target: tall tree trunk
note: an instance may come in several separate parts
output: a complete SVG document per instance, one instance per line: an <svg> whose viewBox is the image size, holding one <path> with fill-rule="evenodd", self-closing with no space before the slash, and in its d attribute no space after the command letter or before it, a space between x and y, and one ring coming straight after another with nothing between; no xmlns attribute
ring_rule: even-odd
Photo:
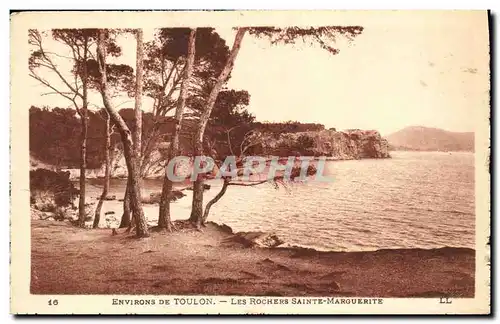
<svg viewBox="0 0 500 324"><path fill-rule="evenodd" d="M203 206L204 180L200 174L197 178L193 184L193 190L192 207L190 216L189 220L196 224L200 224L202 219L203 211ZM195 148L194 152L195 156L202 155L202 150Z"/></svg>
<svg viewBox="0 0 500 324"><path fill-rule="evenodd" d="M141 161L142 131L142 103L143 81L143 29L135 29L136 43L136 81L135 96L134 119L134 126L132 135L133 141L133 152L136 162L136 167L138 171L139 193L139 198L142 202L143 193L143 189ZM127 228L127 232L131 232L135 219L134 214L130 215L130 206L128 213L129 220L127 225L123 224ZM130 190L127 191L129 196L124 198L124 215L126 208L125 204L130 205ZM130 185L129 179L127 182L127 189Z"/></svg>
<svg viewBox="0 0 500 324"><path fill-rule="evenodd" d="M202 113L199 123L195 139L194 150L194 157L203 155L203 139L206 126L209 119L219 93L223 86L226 82L233 68L235 60L239 51L245 33L247 29L245 28L238 28L230 55L226 64L218 78L208 97L205 109ZM192 212L189 220L199 226L203 220L203 188L204 181L202 176L199 176L195 181L193 185L193 191Z"/></svg>
<svg viewBox="0 0 500 324"><path fill-rule="evenodd" d="M123 203L123 212L120 225L119 224L119 228L126 228L130 226L131 222L130 200L130 182L128 178L127 177L127 182Z"/></svg>
<svg viewBox="0 0 500 324"><path fill-rule="evenodd" d="M105 166L104 183L103 190L96 208L94 220L93 224L93 228L98 228L100 220L101 211L103 203L106 198L108 194L110 182L111 167L110 154L111 147L111 143L110 136L111 138L110 125L110 117L107 113L106 124L106 134L105 157Z"/></svg>
<svg viewBox="0 0 500 324"><path fill-rule="evenodd" d="M225 194L230 182L230 179L224 177L223 181L223 185L221 189L217 195L211 200L208 202L206 207L205 208L202 221L201 220L201 225L204 225L208 217L210 210L211 207L221 199L224 194Z"/></svg>
<svg viewBox="0 0 500 324"><path fill-rule="evenodd" d="M179 141L185 104L189 88L189 84L194 63L195 53L195 49L196 29L191 29L189 36L186 66L184 73L179 96L178 103L175 114L175 128L171 144L169 148L167 161L170 161L179 154ZM166 168L162 191L159 210L158 227L161 228L165 228L170 231L172 230L170 211L170 200L173 186L173 182L168 176L167 170Z"/></svg>
<svg viewBox="0 0 500 324"><path fill-rule="evenodd" d="M142 127L142 103L143 81L143 29L136 29L136 79L135 100L134 117L134 121L133 144L134 153L136 160L136 167L139 172L140 197L142 200L142 184L141 161Z"/></svg>
<svg viewBox="0 0 500 324"><path fill-rule="evenodd" d="M120 133L124 149L124 154L127 166L130 184L130 201L131 209L134 215L136 228L136 237L145 237L149 236L147 225L141 203L140 196L139 172L137 165L133 148L133 144L132 135L128 127L125 122L111 102L111 97L107 85L106 62L106 56L105 41L106 39L105 30L99 30L98 44L97 49L97 56L99 60L99 68L101 75L101 94L103 99L103 103L111 118L111 119L117 127Z"/></svg>
<svg viewBox="0 0 500 324"><path fill-rule="evenodd" d="M86 213L85 204L86 206L86 148L88 133L88 77L87 66L88 48L87 44L88 40L87 37L84 42L84 51L83 56L84 64L82 80L82 107L80 116L81 120L81 128L80 151L80 159L79 196L79 207L78 226L84 227L85 223Z"/></svg>
<svg viewBox="0 0 500 324"><path fill-rule="evenodd" d="M80 152L80 165L79 188L79 207L78 226L84 227L86 215L85 205L86 201L86 147L88 127L87 122L87 109L82 107L81 124Z"/></svg>

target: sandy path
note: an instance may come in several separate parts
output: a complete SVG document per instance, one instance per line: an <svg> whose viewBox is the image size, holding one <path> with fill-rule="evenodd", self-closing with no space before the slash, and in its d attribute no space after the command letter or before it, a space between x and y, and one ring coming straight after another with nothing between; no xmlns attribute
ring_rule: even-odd
<svg viewBox="0 0 500 324"><path fill-rule="evenodd" d="M110 229L88 230L74 228L63 222L33 220L32 225L32 273L31 292L35 294L188 294L284 296L338 296L393 297L409 296L422 297L472 297L474 293L474 251L470 249L452 248L425 250L420 249L402 250L384 250L372 252L317 252L312 250L248 248L227 240L234 236L211 224L202 232L153 233L149 239L138 240L124 234L112 236Z"/></svg>

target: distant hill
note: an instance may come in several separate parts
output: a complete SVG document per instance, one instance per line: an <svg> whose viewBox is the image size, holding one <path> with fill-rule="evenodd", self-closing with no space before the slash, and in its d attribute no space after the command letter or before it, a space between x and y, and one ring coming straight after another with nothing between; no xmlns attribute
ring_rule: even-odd
<svg viewBox="0 0 500 324"><path fill-rule="evenodd" d="M384 137L388 140L391 149L396 150L432 151L474 151L474 132L452 132L441 129L418 126L410 126Z"/></svg>

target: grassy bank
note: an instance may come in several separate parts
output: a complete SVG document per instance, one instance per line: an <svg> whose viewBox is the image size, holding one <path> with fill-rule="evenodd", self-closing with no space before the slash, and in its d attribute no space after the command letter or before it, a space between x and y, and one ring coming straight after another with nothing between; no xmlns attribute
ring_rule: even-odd
<svg viewBox="0 0 500 324"><path fill-rule="evenodd" d="M199 294L222 295L285 296L348 296L383 297L472 297L474 293L474 280L475 254L473 249L460 248L385 250L370 252L318 252L313 250L290 248L249 248L235 240L230 230L211 223L201 232L188 230L171 233L153 233L149 239L137 240L119 230L119 235L111 235L111 229L88 230L72 227L65 222L32 220L31 293L36 294L171 294L194 295Z"/></svg>

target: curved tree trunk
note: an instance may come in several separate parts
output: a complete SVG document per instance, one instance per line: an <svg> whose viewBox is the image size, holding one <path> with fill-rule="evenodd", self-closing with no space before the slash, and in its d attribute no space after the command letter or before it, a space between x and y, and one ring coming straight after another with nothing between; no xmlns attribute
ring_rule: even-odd
<svg viewBox="0 0 500 324"><path fill-rule="evenodd" d="M233 68L235 60L239 51L245 33L247 29L245 28L238 28L230 55L227 62L217 80L208 97L206 107L201 116L200 119L195 139L194 150L194 157L203 155L203 140L205 129L209 119L219 93L226 82ZM202 222L203 212L203 196L204 192L203 187L204 182L202 177L200 176L195 181L193 185L193 197L191 214L189 220L195 224L199 224Z"/></svg>
<svg viewBox="0 0 500 324"><path fill-rule="evenodd" d="M111 164L110 157L111 143L110 138L111 134L110 133L110 119L109 114L107 114L106 123L106 134L105 157L105 168L104 183L103 190L96 208L94 220L93 224L93 228L98 228L100 220L101 211L103 203L107 196L109 190L110 180L111 169L110 162Z"/></svg>
<svg viewBox="0 0 500 324"><path fill-rule="evenodd" d="M213 205L219 201L223 196L225 194L230 182L230 179L224 179L223 185L220 191L219 192L213 199L208 202L206 206L204 211L203 218L200 222L199 225L204 225L209 215L210 209Z"/></svg>
<svg viewBox="0 0 500 324"><path fill-rule="evenodd" d="M130 233L135 225L136 219L135 221L135 216L132 211L131 214L130 212L131 217L130 221L127 227L126 233ZM130 207L130 201L131 195L129 194L128 202ZM139 199L141 196L142 195L139 195Z"/></svg>
<svg viewBox="0 0 500 324"><path fill-rule="evenodd" d="M203 214L203 206L204 180L201 174L200 174L193 184L193 191L192 208L189 220L195 224L199 224ZM194 153L196 157L202 155L202 150L195 150Z"/></svg>
<svg viewBox="0 0 500 324"><path fill-rule="evenodd" d="M101 93L104 105L114 123L117 127L120 133L124 149L124 154L127 166L130 184L130 206L135 218L136 232L136 237L145 237L149 236L147 225L140 199L140 192L139 173L133 148L133 144L132 135L128 127L125 122L111 102L111 96L107 85L106 62L106 53L105 44L106 36L104 30L99 30L99 33L97 55L99 63L99 68L101 75Z"/></svg>
<svg viewBox="0 0 500 324"><path fill-rule="evenodd" d="M189 88L189 82L191 77L195 55L195 49L196 29L190 29L186 66L180 91L177 108L175 114L175 128L171 144L169 148L167 161L170 161L179 154L179 139L181 130L183 113L184 112L185 104ZM170 203L173 184L172 180L168 178L167 168L166 168L161 197L159 210L158 225L159 228L164 228L171 231L172 227L170 213Z"/></svg>

